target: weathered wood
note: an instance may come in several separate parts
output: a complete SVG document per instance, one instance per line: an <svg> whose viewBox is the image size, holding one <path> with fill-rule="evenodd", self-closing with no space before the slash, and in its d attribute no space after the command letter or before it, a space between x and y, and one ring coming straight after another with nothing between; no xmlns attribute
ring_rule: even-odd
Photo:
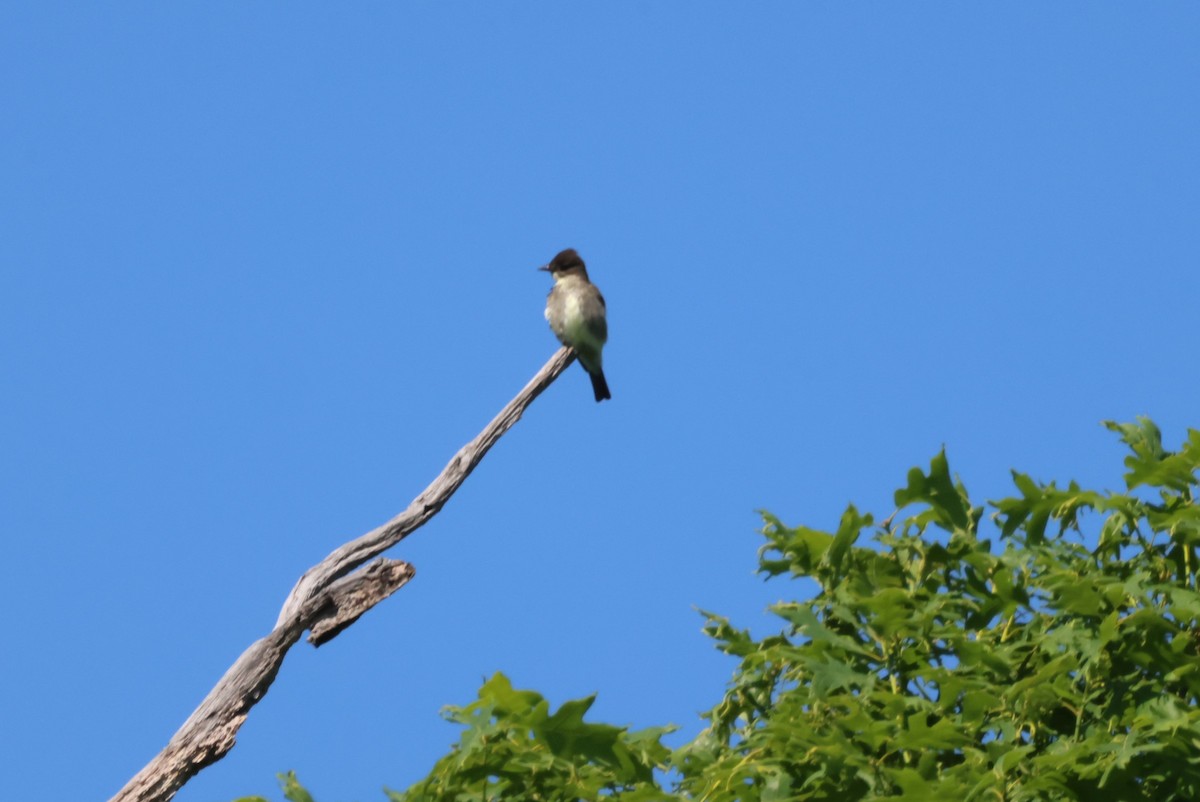
<svg viewBox="0 0 1200 802"><path fill-rule="evenodd" d="M234 746L236 734L251 708L266 694L289 650L308 629L314 647L326 643L370 608L402 587L414 574L410 564L383 559L362 570L355 570L391 547L432 518L440 510L495 443L519 420L526 409L575 359L574 352L565 347L559 350L500 413L450 460L439 476L401 513L383 525L339 547L303 574L285 601L274 630L248 647L171 739L165 748L115 795L109 802L167 802L195 773L221 759Z"/></svg>
<svg viewBox="0 0 1200 802"><path fill-rule="evenodd" d="M401 561L379 558L362 569L334 582L323 596L323 602L309 628L310 635L307 639L313 646L319 646L330 640L355 621L367 610L394 593L414 576L415 571L411 564Z"/></svg>

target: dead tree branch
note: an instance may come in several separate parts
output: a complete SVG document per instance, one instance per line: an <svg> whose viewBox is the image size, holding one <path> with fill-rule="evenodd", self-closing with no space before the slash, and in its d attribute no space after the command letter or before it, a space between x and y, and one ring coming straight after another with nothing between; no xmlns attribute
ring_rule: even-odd
<svg viewBox="0 0 1200 802"><path fill-rule="evenodd" d="M475 438L459 450L435 480L401 513L383 525L343 545L303 574L285 601L274 630L248 647L161 751L110 802L167 802L196 773L222 758L234 746L236 734L252 707L264 696L278 672L285 655L308 629L314 647L329 641L368 610L403 586L415 573L410 564L382 558L361 570L356 570L391 547L432 518L440 510L497 441L519 420L526 409L575 359L574 352L565 347L560 350Z"/></svg>

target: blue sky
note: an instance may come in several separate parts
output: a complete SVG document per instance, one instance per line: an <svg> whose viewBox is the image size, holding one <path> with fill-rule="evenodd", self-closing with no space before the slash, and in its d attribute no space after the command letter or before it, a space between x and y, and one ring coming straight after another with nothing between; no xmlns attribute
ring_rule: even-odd
<svg viewBox="0 0 1200 802"><path fill-rule="evenodd" d="M1173 447L1200 421L1196 302L1200 294L1200 5L1097 4L360 4L8 4L0 14L0 511L9 612L0 688L5 798L106 799L154 755L245 646L268 631L292 582L334 547L398 513L556 350L541 314L549 279L533 269L564 247L578 247L608 301L610 338L604 361L614 400L595 405L584 372L572 367L499 444L440 515L389 555L415 562L417 579L321 650L297 646L228 757L193 780L176 799L206 802L275 791L274 773L294 768L321 802L382 800L381 786L407 787L458 737L437 709L471 700L482 678L497 670L557 702L599 691L593 718L637 727L672 722L693 735L734 667L701 633L698 606L765 633L765 605L801 590L754 577L759 508L792 523L832 528L848 501L885 516L906 471L943 447L977 500L1008 493L1010 471L1118 488L1123 451L1099 421L1151 415Z"/></svg>

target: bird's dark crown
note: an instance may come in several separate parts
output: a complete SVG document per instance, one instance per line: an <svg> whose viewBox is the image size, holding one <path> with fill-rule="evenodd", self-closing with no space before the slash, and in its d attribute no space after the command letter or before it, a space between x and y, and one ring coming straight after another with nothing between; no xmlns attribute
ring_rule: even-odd
<svg viewBox="0 0 1200 802"><path fill-rule="evenodd" d="M569 248L560 252L552 259L547 268L551 273L569 270L573 268L584 268L584 262L575 249Z"/></svg>

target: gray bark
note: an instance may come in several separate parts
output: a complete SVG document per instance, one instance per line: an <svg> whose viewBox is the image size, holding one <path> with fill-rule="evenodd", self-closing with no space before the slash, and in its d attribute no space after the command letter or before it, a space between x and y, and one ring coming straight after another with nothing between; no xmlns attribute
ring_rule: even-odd
<svg viewBox="0 0 1200 802"><path fill-rule="evenodd" d="M245 650L160 753L111 798L110 802L167 802L195 773L221 759L234 746L236 734L252 707L264 696L278 672L287 651L307 632L314 647L329 641L368 610L403 586L415 574L411 564L383 558L364 568L360 567L384 552L436 515L496 442L518 421L526 409L575 359L575 353L566 347L559 350L521 391L475 438L458 451L436 479L402 512L387 523L339 547L302 575L285 600L274 630Z"/></svg>

